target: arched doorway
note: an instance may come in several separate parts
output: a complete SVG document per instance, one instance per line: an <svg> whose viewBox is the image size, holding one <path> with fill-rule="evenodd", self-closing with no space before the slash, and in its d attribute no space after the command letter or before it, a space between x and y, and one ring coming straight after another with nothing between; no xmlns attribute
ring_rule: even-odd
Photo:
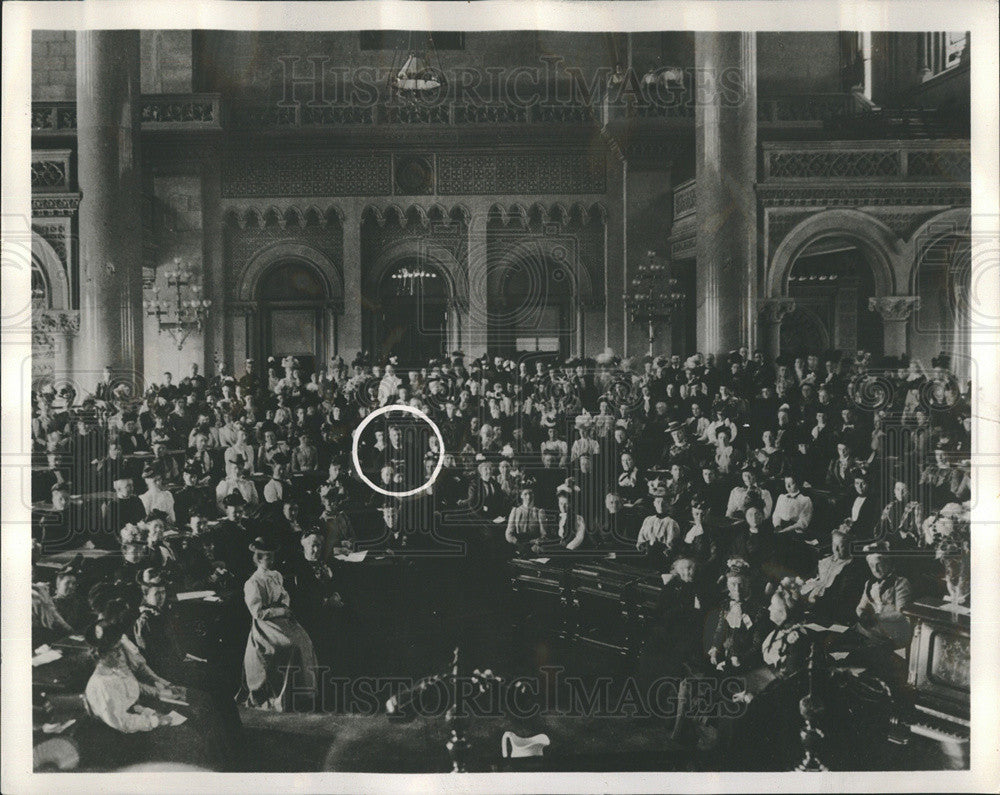
<svg viewBox="0 0 1000 795"><path fill-rule="evenodd" d="M450 290L447 278L441 268L421 257L404 257L385 270L377 285L378 305L373 313L375 323L373 347L379 360L384 361L393 356L397 357L399 365L405 368L426 366L429 360L440 357L447 352Z"/></svg>
<svg viewBox="0 0 1000 795"><path fill-rule="evenodd" d="M921 252L912 279L912 293L919 297L919 306L910 317L908 336L912 358L921 361L925 367L940 353L948 353L951 358L950 369L963 379L969 377L970 363L970 334L974 317L989 317L984 311L995 314L992 310L978 304L978 297L971 291L971 240L967 230L944 234L934 240Z"/></svg>
<svg viewBox="0 0 1000 795"><path fill-rule="evenodd" d="M780 335L781 353L794 355L834 348L844 350L864 349L880 357L882 353L883 337L880 317L869 309L868 299L877 294L875 276L866 254L851 237L831 234L814 240L802 249L789 268L784 293L795 301L796 309L782 320Z"/></svg>
<svg viewBox="0 0 1000 795"><path fill-rule="evenodd" d="M530 241L511 249L492 270L490 277L491 308L489 333L492 347L515 358L524 354L547 353L564 358L581 347L582 292L568 251L563 247L557 248L555 256L548 248Z"/></svg>
<svg viewBox="0 0 1000 795"><path fill-rule="evenodd" d="M332 346L336 347L336 315L327 311L330 302L326 285L322 277L312 265L301 260L290 259L276 262L263 273L258 281L255 296L259 307L258 342L263 360L273 356L277 362L289 355L297 358L304 378L325 362L330 355L328 341L333 340Z"/></svg>

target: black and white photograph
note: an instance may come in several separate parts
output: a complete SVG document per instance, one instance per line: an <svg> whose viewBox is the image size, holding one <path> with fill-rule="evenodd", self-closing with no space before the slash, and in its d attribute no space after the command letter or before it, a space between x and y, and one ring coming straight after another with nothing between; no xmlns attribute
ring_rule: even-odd
<svg viewBox="0 0 1000 795"><path fill-rule="evenodd" d="M549 3L545 19L524 3L345 3L214 3L210 25L189 5L87 2L49 5L43 20L23 14L19 48L4 46L4 124L25 148L3 160L27 193L15 211L4 186L4 729L19 723L19 791L83 791L87 773L115 792L131 774L157 773L151 792L225 772L264 793L286 774L493 774L470 786L520 792L555 787L560 791L670 789L673 774L695 774L684 787L778 788L785 774L818 773L794 786L820 791L848 773L851 787L991 790L996 784L996 597L998 468L997 3L882 3L886 16L806 3L687 5L728 7L699 26L668 3ZM366 791L463 786L461 777L320 779L317 789ZM27 652L8 654L9 620Z"/></svg>

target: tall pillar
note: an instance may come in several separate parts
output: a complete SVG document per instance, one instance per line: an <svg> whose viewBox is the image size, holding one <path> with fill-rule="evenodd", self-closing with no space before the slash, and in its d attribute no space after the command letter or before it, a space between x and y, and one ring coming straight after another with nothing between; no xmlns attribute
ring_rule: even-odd
<svg viewBox="0 0 1000 795"><path fill-rule="evenodd" d="M143 263L140 168L140 38L137 30L78 31L76 34L78 178L82 197L79 210L81 293L81 332L77 350L83 358L76 375L84 388L92 388L100 379L103 367L110 366L116 378L130 381L136 389L142 389L143 369L142 268Z"/></svg>
<svg viewBox="0 0 1000 795"><path fill-rule="evenodd" d="M908 352L907 327L909 319L915 309L919 309L921 299L917 296L884 296L869 298L869 309L877 312L881 315L883 322L883 336L884 340L883 351L886 356L898 356Z"/></svg>
<svg viewBox="0 0 1000 795"><path fill-rule="evenodd" d="M755 195L757 123L756 41L754 32L704 32L695 34L696 75L695 98L697 209L698 226L696 256L697 346L702 353L722 354L750 340L756 277L756 199Z"/></svg>
<svg viewBox="0 0 1000 795"><path fill-rule="evenodd" d="M475 202L472 207L467 224L468 299L468 317L465 326L465 334L464 351L470 360L486 353L488 346L489 312L487 264L488 260L487 227L489 207L482 202Z"/></svg>
<svg viewBox="0 0 1000 795"><path fill-rule="evenodd" d="M343 215L341 220L343 248L342 270L344 283L344 310L338 322L338 353L349 365L356 353L364 348L362 325L362 274L361 251L361 229L363 209L361 200L345 202ZM368 300L374 300L375 296L370 296Z"/></svg>
<svg viewBox="0 0 1000 795"><path fill-rule="evenodd" d="M929 57L930 47L929 38L931 34L924 32L917 34L918 38L918 61L917 70L921 79L925 78L930 74Z"/></svg>

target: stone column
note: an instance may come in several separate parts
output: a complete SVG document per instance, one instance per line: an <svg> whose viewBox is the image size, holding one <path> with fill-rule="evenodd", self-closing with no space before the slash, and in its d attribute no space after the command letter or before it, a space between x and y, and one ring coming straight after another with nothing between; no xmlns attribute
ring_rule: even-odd
<svg viewBox="0 0 1000 795"><path fill-rule="evenodd" d="M349 365L356 353L363 349L362 314L363 297L362 292L361 231L363 206L360 199L352 202L345 202L342 220L342 230L343 250L342 269L344 284L344 310L338 321L338 353ZM368 296L369 300L374 300L375 296Z"/></svg>
<svg viewBox="0 0 1000 795"><path fill-rule="evenodd" d="M921 80L925 78L930 74L929 57L930 46L929 41L930 34L922 32L918 34L918 63L917 68L918 74Z"/></svg>
<svg viewBox="0 0 1000 795"><path fill-rule="evenodd" d="M751 310L756 279L756 198L755 193L757 126L756 40L754 32L708 32L695 34L696 73L695 99L697 207L698 219L696 258L697 349L704 353L722 354L750 340Z"/></svg>
<svg viewBox="0 0 1000 795"><path fill-rule="evenodd" d="M912 312L920 307L920 298L916 296L885 296L869 298L869 310L878 312L882 317L884 338L883 353L887 356L898 356L908 352L907 325Z"/></svg>
<svg viewBox="0 0 1000 795"><path fill-rule="evenodd" d="M780 354L780 331L782 320L789 314L795 311L796 305L794 300L789 298L778 298L762 301L759 306L760 333L759 337L767 346L767 351L773 359Z"/></svg>
<svg viewBox="0 0 1000 795"><path fill-rule="evenodd" d="M488 205L481 202L474 202L468 220L467 232L468 296L468 317L464 327L465 332L464 351L469 361L487 352L488 344L489 312L487 263L488 259L487 233Z"/></svg>
<svg viewBox="0 0 1000 795"><path fill-rule="evenodd" d="M81 330L78 350L83 358L76 375L85 389L93 388L99 380L104 366L111 366L115 377L131 381L136 389L142 389L143 357L142 278L143 260L140 167L140 84L139 31L133 30L79 31L76 39L78 177L82 198L79 211L81 291Z"/></svg>

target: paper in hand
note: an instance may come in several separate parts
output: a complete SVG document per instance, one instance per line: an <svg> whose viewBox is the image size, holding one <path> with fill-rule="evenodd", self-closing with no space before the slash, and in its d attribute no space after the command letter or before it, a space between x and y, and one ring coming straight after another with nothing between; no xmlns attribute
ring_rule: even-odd
<svg viewBox="0 0 1000 795"><path fill-rule="evenodd" d="M186 722L187 717L176 711L172 711L167 715L170 717L172 726L176 726Z"/></svg>

